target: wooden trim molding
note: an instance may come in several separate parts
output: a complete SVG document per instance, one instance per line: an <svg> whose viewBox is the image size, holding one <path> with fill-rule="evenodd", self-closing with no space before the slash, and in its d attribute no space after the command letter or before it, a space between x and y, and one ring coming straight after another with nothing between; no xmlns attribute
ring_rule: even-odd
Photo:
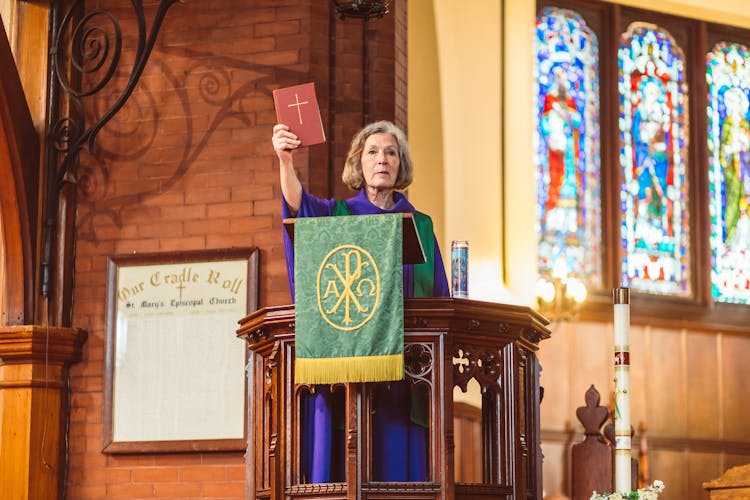
<svg viewBox="0 0 750 500"><path fill-rule="evenodd" d="M79 329L28 325L22 326L0 327L0 442L2 446L0 457L0 482L3 486L3 497L23 499L40 498L60 498L59 491L62 476L66 467L63 457L65 437L64 425L68 409L67 390L69 365L81 359L83 345L88 333Z"/></svg>

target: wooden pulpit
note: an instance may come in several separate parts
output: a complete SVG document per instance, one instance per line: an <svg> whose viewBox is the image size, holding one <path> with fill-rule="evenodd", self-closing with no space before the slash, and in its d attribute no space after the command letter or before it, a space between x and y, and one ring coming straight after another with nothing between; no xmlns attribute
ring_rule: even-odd
<svg viewBox="0 0 750 500"><path fill-rule="evenodd" d="M550 335L545 318L527 307L481 302L465 299L432 298L405 300L404 372L406 380L415 385L424 385L429 395L429 479L424 482L389 483L373 481L370 442L372 399L375 384L333 384L344 391L346 403L346 459L345 482L306 484L300 471L300 396L311 387L294 384L295 306L263 308L242 319L237 335L247 341L249 352L248 377L248 446L246 454L248 493L250 499L387 499L413 499L542 498L542 460L539 424L540 387L539 382L540 367L535 354L539 343ZM481 386L481 442L473 449L460 451L474 456L481 466L480 483L456 483L455 472L453 387L465 389L472 378Z"/></svg>

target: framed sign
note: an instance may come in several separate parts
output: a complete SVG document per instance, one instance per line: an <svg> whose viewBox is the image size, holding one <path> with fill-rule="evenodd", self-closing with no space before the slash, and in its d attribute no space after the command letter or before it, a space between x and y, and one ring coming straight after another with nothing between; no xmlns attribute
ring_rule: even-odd
<svg viewBox="0 0 750 500"><path fill-rule="evenodd" d="M258 272L258 249L233 249L227 250L181 253L114 256L108 260L104 421L104 453L115 453L244 450L246 446L246 378L245 374L246 344L235 336L239 320L257 308Z"/></svg>

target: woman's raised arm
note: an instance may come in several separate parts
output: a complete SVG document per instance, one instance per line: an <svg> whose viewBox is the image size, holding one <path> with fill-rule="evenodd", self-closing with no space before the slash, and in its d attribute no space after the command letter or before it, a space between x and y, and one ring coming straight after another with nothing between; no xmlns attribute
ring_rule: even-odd
<svg viewBox="0 0 750 500"><path fill-rule="evenodd" d="M289 209L292 214L296 215L301 203L302 191L302 186L294 168L293 159L293 150L297 148L300 143L295 134L291 133L286 125L278 124L273 127L272 143L280 163L280 181L282 193Z"/></svg>

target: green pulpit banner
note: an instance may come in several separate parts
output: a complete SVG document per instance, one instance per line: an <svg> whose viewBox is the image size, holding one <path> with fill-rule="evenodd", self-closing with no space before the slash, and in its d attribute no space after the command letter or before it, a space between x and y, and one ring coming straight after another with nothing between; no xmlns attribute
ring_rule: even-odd
<svg viewBox="0 0 750 500"><path fill-rule="evenodd" d="M403 318L402 213L371 215L301 218L294 223L296 335L295 340L295 383L320 384L346 382L376 382L402 379L404 334Z"/></svg>

